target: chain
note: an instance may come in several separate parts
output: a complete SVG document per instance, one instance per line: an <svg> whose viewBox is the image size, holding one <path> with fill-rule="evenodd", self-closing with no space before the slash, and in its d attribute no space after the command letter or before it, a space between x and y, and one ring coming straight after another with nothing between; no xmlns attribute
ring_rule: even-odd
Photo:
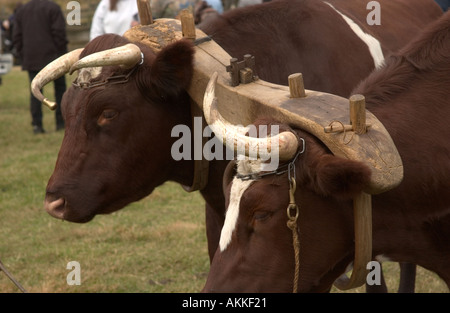
<svg viewBox="0 0 450 313"><path fill-rule="evenodd" d="M135 66L128 74L124 75L117 75L109 77L102 81L96 82L92 82L83 83L73 82L72 85L79 88L86 89L102 86L109 84L120 84L127 83L129 80L130 76L134 73L138 66Z"/></svg>

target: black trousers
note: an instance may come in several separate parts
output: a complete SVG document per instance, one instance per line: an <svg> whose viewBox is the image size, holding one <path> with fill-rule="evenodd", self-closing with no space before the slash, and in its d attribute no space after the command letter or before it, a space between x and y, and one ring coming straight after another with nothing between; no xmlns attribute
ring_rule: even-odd
<svg viewBox="0 0 450 313"><path fill-rule="evenodd" d="M66 84L65 77L63 76L54 81L54 88L56 103L58 104L55 113L55 122L57 128L64 128L64 121L62 117L61 110L61 103L63 95L66 90ZM42 112L42 105L40 101L36 98L35 98L31 92L30 99L30 109L32 120L32 125L42 127L42 121L43 117ZM40 71L28 71L30 84L34 78Z"/></svg>
<svg viewBox="0 0 450 313"><path fill-rule="evenodd" d="M450 6L450 0L434 0L437 2L444 12L447 11Z"/></svg>

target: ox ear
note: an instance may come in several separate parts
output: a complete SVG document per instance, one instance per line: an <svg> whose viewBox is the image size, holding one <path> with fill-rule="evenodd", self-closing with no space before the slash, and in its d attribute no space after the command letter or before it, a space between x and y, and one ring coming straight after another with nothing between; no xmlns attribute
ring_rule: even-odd
<svg viewBox="0 0 450 313"><path fill-rule="evenodd" d="M350 199L361 192L365 186L369 183L371 174L370 170L364 163L350 160L326 154L328 155L322 155L317 162L315 162L311 169L314 174L313 187L316 193L325 196L330 196L344 200Z"/></svg>
<svg viewBox="0 0 450 313"><path fill-rule="evenodd" d="M189 87L193 72L193 57L194 53L193 44L187 40L180 40L163 48L157 55L151 67L150 74L150 84L157 89L160 94L164 96L177 96L184 90Z"/></svg>

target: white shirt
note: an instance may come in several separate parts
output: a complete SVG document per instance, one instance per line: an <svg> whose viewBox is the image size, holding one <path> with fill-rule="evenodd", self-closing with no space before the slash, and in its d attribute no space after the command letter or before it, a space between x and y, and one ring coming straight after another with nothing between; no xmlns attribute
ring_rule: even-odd
<svg viewBox="0 0 450 313"><path fill-rule="evenodd" d="M119 0L117 4L117 11L110 11L110 0L101 0L94 14L90 31L90 40L91 40L98 36L108 33L114 33L122 36L127 30L131 28L132 21L138 12L137 4L137 0Z"/></svg>

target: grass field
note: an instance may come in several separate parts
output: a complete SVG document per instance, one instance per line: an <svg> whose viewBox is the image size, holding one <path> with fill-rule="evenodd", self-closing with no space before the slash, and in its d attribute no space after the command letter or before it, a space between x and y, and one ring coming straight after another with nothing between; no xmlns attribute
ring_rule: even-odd
<svg viewBox="0 0 450 313"><path fill-rule="evenodd" d="M54 113L44 108L44 123L47 133L43 135L33 135L30 124L28 80L26 73L16 68L4 77L0 89L0 259L21 284L30 292L68 293L79 292L197 292L203 287L209 268L205 233L203 201L198 193L187 194L176 183L167 183L157 189L145 199L111 215L98 216L88 224L74 224L57 220L49 216L42 207L47 182L52 172L63 136L63 132L55 132ZM433 274L419 267L416 291L421 292L448 292L447 286ZM71 269L65 268L70 261L79 261L81 269L81 285L69 286L65 280ZM387 263L384 267L388 285L391 291L396 291L399 276L397 263ZM18 292L17 288L0 271L0 292ZM51 88L46 88L47 96L52 97ZM363 286L350 292L364 292Z"/></svg>

